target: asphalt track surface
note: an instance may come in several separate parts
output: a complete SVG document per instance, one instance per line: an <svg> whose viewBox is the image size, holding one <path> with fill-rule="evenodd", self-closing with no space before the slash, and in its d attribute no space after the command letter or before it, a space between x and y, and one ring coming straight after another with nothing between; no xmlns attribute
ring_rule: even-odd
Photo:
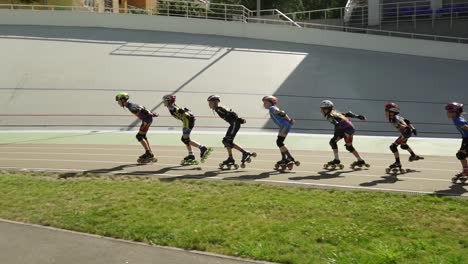
<svg viewBox="0 0 468 264"><path fill-rule="evenodd" d="M221 170L218 165L228 156L223 148L216 148L205 163L191 166L181 166L180 161L187 154L184 146L176 147L152 147L159 162L139 166L135 161L142 152L141 146L133 145L92 145L38 144L6 144L0 146L0 169L52 171L62 172L64 177L71 177L91 173L109 173L113 174L140 177L155 177L168 181L180 179L223 180L245 181L249 182L292 185L305 187L397 192L420 194L436 194L468 197L468 185L452 184L451 179L460 169L460 164L454 157L436 156L426 156L424 160L413 162L407 162L408 155L402 155L403 168L411 170L403 175L390 175L385 173L385 168L394 161L393 154L379 154L361 153L362 157L372 166L368 169L360 169L352 170L349 166L355 159L348 153L341 153L341 159L346 168L342 170L329 171L323 169L323 165L333 157L332 152L306 151L291 151L295 158L301 162L300 166L284 172L274 171L273 166L280 157L278 150L254 149L258 156L243 169ZM240 162L240 154L235 152L235 159ZM199 154L198 150L194 149L195 156Z"/></svg>

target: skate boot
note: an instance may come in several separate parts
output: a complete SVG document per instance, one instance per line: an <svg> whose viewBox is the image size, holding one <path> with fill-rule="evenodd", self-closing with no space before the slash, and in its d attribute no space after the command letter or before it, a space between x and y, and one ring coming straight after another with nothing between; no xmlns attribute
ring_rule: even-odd
<svg viewBox="0 0 468 264"><path fill-rule="evenodd" d="M391 171L394 174L401 173L399 174L403 174L408 171L402 169L402 166L400 162L396 162L392 164L387 168L386 167L386 172L388 175Z"/></svg>
<svg viewBox="0 0 468 264"><path fill-rule="evenodd" d="M203 164L205 161L211 153L213 149L211 148L207 148L206 146L202 146L200 149L200 159Z"/></svg>
<svg viewBox="0 0 468 264"><path fill-rule="evenodd" d="M157 162L157 159L155 158L153 153L149 152L145 152L144 154L140 156L137 160L137 163L141 164L153 162Z"/></svg>
<svg viewBox="0 0 468 264"><path fill-rule="evenodd" d="M341 164L340 160L335 159L331 161L326 164L324 164L323 168L326 169L328 169L333 170L337 168L339 169L343 169L344 167L345 166Z"/></svg>
<svg viewBox="0 0 468 264"><path fill-rule="evenodd" d="M416 155L413 155L409 157L409 160L410 162L424 159L424 157Z"/></svg>
<svg viewBox="0 0 468 264"><path fill-rule="evenodd" d="M371 166L368 164L363 160L359 160L354 162L350 165L351 169L355 169L357 167L362 168L363 166L367 168L368 168Z"/></svg>
<svg viewBox="0 0 468 264"><path fill-rule="evenodd" d="M196 160L194 155L190 155L186 156L181 162L181 165L197 165L199 164L197 160Z"/></svg>
<svg viewBox="0 0 468 264"><path fill-rule="evenodd" d="M464 184L468 179L468 170L464 170L464 171L455 175L452 179L452 183L456 184L458 180L461 184Z"/></svg>
<svg viewBox="0 0 468 264"><path fill-rule="evenodd" d="M239 165L235 163L235 160L231 157L228 158L228 159L219 164L219 168L221 169L225 169L225 168L229 170L233 167L235 168L233 169L238 169L239 167Z"/></svg>
<svg viewBox="0 0 468 264"><path fill-rule="evenodd" d="M250 163L252 157L254 158L258 155L254 152L244 152L242 155L241 164L241 168L245 168L246 167L245 163Z"/></svg>
<svg viewBox="0 0 468 264"><path fill-rule="evenodd" d="M274 169L277 170L284 171L286 168L289 162L287 159L283 159L279 161L275 164Z"/></svg>

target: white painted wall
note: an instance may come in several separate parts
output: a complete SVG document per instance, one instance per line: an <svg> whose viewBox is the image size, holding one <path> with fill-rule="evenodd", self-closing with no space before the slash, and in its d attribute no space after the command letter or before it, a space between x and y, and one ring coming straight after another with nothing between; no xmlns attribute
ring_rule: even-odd
<svg viewBox="0 0 468 264"><path fill-rule="evenodd" d="M103 14L82 12L52 11L0 10L0 24L9 25L40 25L63 26L98 27L163 31L199 34L206 34L290 42L366 50L384 52L468 61L468 45L464 44L402 38L371 35L314 29L295 28L290 26L286 26L255 24L198 19L192 19L172 17L122 14Z"/></svg>

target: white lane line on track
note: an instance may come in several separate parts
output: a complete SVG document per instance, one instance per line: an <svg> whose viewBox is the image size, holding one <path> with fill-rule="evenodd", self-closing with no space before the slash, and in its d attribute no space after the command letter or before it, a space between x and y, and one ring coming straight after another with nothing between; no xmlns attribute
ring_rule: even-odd
<svg viewBox="0 0 468 264"><path fill-rule="evenodd" d="M38 171L63 172L85 172L90 170L76 169L70 169L50 168L34 168L14 167L0 167L0 169L13 169L23 171ZM144 175L164 176L178 177L184 175L176 174L146 174ZM124 172L107 172L105 173L112 174L127 174Z"/></svg>
<svg viewBox="0 0 468 264"><path fill-rule="evenodd" d="M116 164L124 165L127 164L135 164L135 162L127 161L108 161L86 160L70 160L48 159L22 159L4 158L0 158L0 160L21 161L34 161L57 162L72 162L93 163ZM425 178L413 177L409 177L398 175L398 179L419 180L433 181L446 182L450 182L450 179ZM369 177L376 178L380 178L384 176L390 176L388 175L377 175L367 174L351 173L347 173L344 175L349 176ZM304 173L311 173L315 176L321 175L314 171L297 170L293 170L293 172ZM272 170L265 168L264 169L260 168L250 168L248 170L252 171L256 171L267 172ZM168 166L182 166L179 164L157 163L153 165ZM219 170L219 166L211 166L203 165L203 167L210 168L215 168ZM95 170L99 170L97 169L90 169L90 171ZM236 172L235 170L231 170L232 172ZM242 173L242 170L238 171ZM334 175L332 174L327 174L328 175ZM140 166L145 166L144 164Z"/></svg>
<svg viewBox="0 0 468 264"><path fill-rule="evenodd" d="M291 181L272 180L262 179L251 180L255 182L277 183L291 185L319 186L324 187L331 187L347 189L373 190L378 191L395 192L408 193L429 194L433 194L436 192L414 190L398 189L382 188L374 187L354 186L348 185L326 184L305 182ZM34 171L79 171L83 172L87 170L69 169L65 169L43 168L33 168L11 167L0 167L4 169L19 169L23 171L29 171L27 170ZM226 178L222 177L215 176L213 177L202 178L204 179L213 180L223 180ZM182 176L184 175L164 174L149 174L147 175L170 176ZM454 194L448 193L437 193L443 195L452 195ZM118 172L114 174L119 174Z"/></svg>
<svg viewBox="0 0 468 264"><path fill-rule="evenodd" d="M116 154L94 153L86 153L82 152L76 153L49 152L21 152L17 151L9 152L1 152L0 150L0 154L23 154L30 155L34 154L47 155L73 155L78 156L82 155L87 156L110 156L131 157L135 157L135 155L121 154ZM419 170L441 171L446 172L458 172L458 170L440 169L428 167L412 167L412 169ZM275 164L277 162L274 160L263 160L255 158L252 160L256 162ZM301 164L319 165L323 167L324 163L314 162L301 162ZM161 155L156 158L168 158L183 159L178 156L163 156ZM386 169L388 166L371 165L372 168L381 168ZM212 160L222 161L225 159L221 158L210 157L209 159Z"/></svg>
<svg viewBox="0 0 468 264"><path fill-rule="evenodd" d="M142 152L141 147L129 148L108 148L86 147L64 147L46 146L42 147L36 146L30 146L32 147L22 145L14 146L9 145L7 146L1 146L0 144L0 149L17 149L21 148L30 149L48 149L46 150L55 149L59 149L82 150L95 150L118 151L129 151ZM430 163L455 164L460 164L456 161L438 160L439 157L435 156L430 156ZM179 149L181 150L173 149L175 150L167 149L159 149L156 145L156 147L152 146L155 153L163 152L185 152L185 149ZM325 158L325 155L296 154L295 154L294 157L319 158ZM395 161L393 157L387 158L379 158L363 157L367 160ZM279 153L260 153L260 155L265 156L272 156L279 157ZM354 157L341 157L342 160L354 160ZM410 156L403 153L399 155L406 158ZM328 151L326 156L332 157L332 152L328 155ZM374 155L373 153L365 153L369 156ZM262 148L262 151L268 151L268 150ZM449 156L441 156L442 159ZM277 152L277 150L271 150L269 151ZM386 155L380 153L377 155ZM169 146L164 146L162 147L166 148Z"/></svg>

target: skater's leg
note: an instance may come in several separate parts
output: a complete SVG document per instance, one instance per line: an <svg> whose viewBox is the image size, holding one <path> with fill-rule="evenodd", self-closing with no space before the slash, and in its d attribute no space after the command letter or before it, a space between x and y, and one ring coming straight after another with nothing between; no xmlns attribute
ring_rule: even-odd
<svg viewBox="0 0 468 264"><path fill-rule="evenodd" d="M333 151L335 161L336 160L340 160L339 155L338 147L337 142L341 140L343 138L339 136L338 137L335 133L335 136L331 139L329 143Z"/></svg>
<svg viewBox="0 0 468 264"><path fill-rule="evenodd" d="M353 134L345 134L345 141L346 149L350 152L356 157L358 161L362 161L363 160L360 156L356 149L354 148L353 143Z"/></svg>

